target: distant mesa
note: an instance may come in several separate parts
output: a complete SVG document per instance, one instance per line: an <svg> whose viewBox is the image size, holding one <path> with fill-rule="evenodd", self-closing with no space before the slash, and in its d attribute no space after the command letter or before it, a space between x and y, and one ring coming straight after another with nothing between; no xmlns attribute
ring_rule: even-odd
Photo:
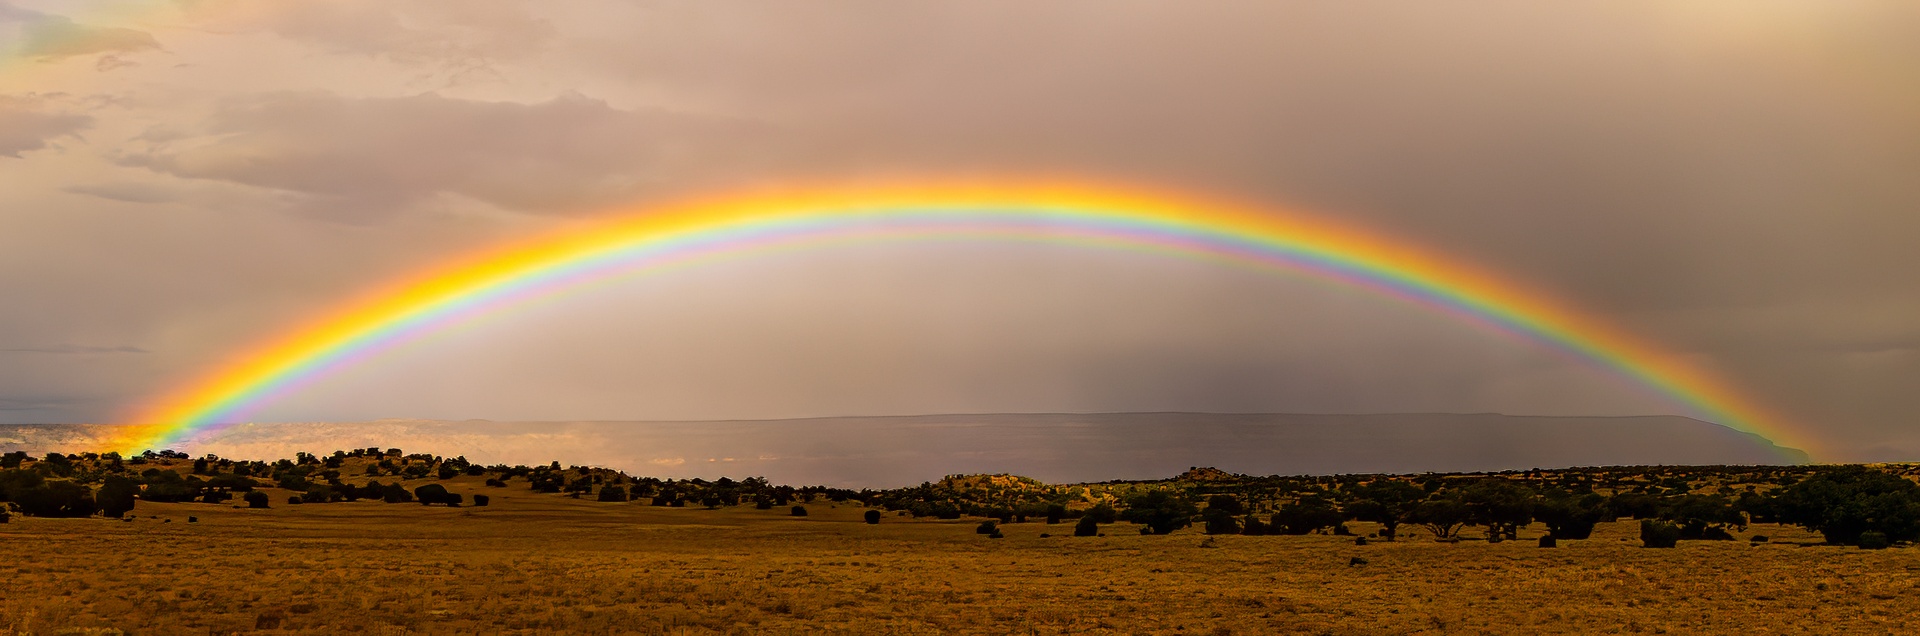
<svg viewBox="0 0 1920 636"><path fill-rule="evenodd" d="M1244 478L1244 476L1240 476L1212 467L1192 467L1175 477L1176 481L1201 482L1229 482Z"/></svg>
<svg viewBox="0 0 1920 636"><path fill-rule="evenodd" d="M386 420L372 422L255 424L227 427L182 449L234 458L270 458L364 447L424 449L485 464L544 464L550 461L606 466L660 478L764 476L776 482L883 488L918 484L949 475L1028 475L1050 484L1179 478L1199 482L1233 474L1277 475L1496 471L1615 465L1770 465L1807 463L1807 454L1750 434L1682 416L1554 417L1487 414L1400 414L1346 415L1166 413L932 415L725 421L619 422L530 422ZM0 451L97 451L115 432L102 425L0 425ZM710 457L738 458L730 462L674 461Z"/></svg>

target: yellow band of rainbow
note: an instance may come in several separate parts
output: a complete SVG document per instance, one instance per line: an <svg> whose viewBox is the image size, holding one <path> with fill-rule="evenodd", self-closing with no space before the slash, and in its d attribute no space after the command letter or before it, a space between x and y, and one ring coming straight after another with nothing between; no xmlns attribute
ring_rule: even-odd
<svg viewBox="0 0 1920 636"><path fill-rule="evenodd" d="M621 211L594 223L476 253L406 276L317 319L244 351L228 365L157 399L135 418L117 449L134 452L189 442L194 436L237 421L273 398L387 348L471 317L612 275L651 270L697 259L834 240L881 240L959 236L1071 242L1216 259L1301 273L1353 284L1507 331L1556 348L1625 376L1668 397L1695 416L1813 452L1784 422L1701 369L1533 291L1405 242L1309 216L1186 195L1069 183L975 184L835 188L761 193Z"/></svg>

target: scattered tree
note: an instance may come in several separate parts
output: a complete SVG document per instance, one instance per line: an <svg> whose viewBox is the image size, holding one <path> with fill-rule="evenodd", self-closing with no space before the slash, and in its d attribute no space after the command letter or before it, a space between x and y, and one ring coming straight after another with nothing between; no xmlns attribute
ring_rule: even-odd
<svg viewBox="0 0 1920 636"><path fill-rule="evenodd" d="M1469 514L1465 506L1455 499L1448 497L1435 497L1422 502L1413 508L1408 517L1408 521L1424 527L1438 539L1451 539L1457 531L1469 521Z"/></svg>

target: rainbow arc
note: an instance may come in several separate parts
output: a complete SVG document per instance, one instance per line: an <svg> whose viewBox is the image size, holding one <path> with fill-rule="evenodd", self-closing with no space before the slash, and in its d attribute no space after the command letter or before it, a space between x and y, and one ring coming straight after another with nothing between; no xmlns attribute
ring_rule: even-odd
<svg viewBox="0 0 1920 636"><path fill-rule="evenodd" d="M1181 194L1070 183L948 184L771 192L633 209L610 214L600 221L458 258L399 279L240 353L227 365L160 397L135 418L118 450L133 451L177 445L246 418L272 400L387 349L471 318L612 276L660 270L713 258L845 241L893 241L955 236L1071 243L1210 259L1263 269L1295 272L1361 287L1553 347L1661 393L1700 418L1806 449L1806 440L1781 419L1706 371L1543 294L1404 241L1302 214Z"/></svg>

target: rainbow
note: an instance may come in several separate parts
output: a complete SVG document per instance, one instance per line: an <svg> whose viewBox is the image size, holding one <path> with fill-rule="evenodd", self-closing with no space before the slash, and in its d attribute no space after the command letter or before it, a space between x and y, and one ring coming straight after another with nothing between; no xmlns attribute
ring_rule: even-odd
<svg viewBox="0 0 1920 636"><path fill-rule="evenodd" d="M237 355L228 365L161 397L134 418L118 450L135 451L181 444L243 418L275 398L404 342L478 316L612 276L653 271L714 258L830 242L958 237L1063 242L1203 258L1300 273L1358 286L1483 324L1550 346L1632 379L1708 420L1805 449L1788 425L1717 378L1602 322L1473 267L1380 235L1309 216L1188 195L1066 183L954 184L776 191L619 211L592 222L459 258L397 280Z"/></svg>

